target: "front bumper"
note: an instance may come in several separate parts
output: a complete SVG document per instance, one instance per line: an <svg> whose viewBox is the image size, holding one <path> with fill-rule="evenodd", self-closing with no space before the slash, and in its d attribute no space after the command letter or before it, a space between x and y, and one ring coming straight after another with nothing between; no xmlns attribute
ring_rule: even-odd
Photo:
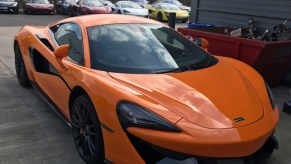
<svg viewBox="0 0 291 164"><path fill-rule="evenodd" d="M225 158L234 158L247 157L253 154L261 148L272 135L278 122L279 114L277 107L273 112L269 104L264 104L265 109L270 112L265 112L263 117L256 122L245 126L227 129L209 129L198 126L184 119L183 119L175 124L179 127L183 127L183 132L179 133L157 131L153 130L137 128L131 127L127 129L129 136L134 136L138 142L132 142L137 143L144 142L169 151L176 155L180 154L198 157ZM188 159L184 157L183 159Z"/></svg>
<svg viewBox="0 0 291 164"><path fill-rule="evenodd" d="M189 16L176 16L176 19L175 20L179 22L180 21L187 21L189 18ZM169 15L166 15L166 13L163 19L166 21L169 19Z"/></svg>
<svg viewBox="0 0 291 164"><path fill-rule="evenodd" d="M54 13L54 9L52 8L53 9L45 8L27 8L28 13L32 13L45 14L49 14Z"/></svg>
<svg viewBox="0 0 291 164"><path fill-rule="evenodd" d="M5 12L14 13L18 13L18 6L14 7L8 7L0 6L0 12Z"/></svg>

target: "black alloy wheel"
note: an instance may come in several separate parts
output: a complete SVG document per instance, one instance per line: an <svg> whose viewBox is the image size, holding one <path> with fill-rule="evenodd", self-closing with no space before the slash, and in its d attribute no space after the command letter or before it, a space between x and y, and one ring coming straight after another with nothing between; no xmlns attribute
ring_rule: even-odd
<svg viewBox="0 0 291 164"><path fill-rule="evenodd" d="M104 147L102 133L100 123L96 113L93 105L91 101L87 95L83 95L78 97L77 97L72 106L71 112L71 116L72 130L74 140L78 151L83 160L87 163L103 163L104 159Z"/></svg>
<svg viewBox="0 0 291 164"><path fill-rule="evenodd" d="M21 51L17 42L16 42L14 46L15 60L15 66L17 78L19 83L22 87L29 88L31 86L30 83L30 82L28 78L25 66L21 52Z"/></svg>
<svg viewBox="0 0 291 164"><path fill-rule="evenodd" d="M157 15L157 20L161 22L163 22L162 13L160 11Z"/></svg>

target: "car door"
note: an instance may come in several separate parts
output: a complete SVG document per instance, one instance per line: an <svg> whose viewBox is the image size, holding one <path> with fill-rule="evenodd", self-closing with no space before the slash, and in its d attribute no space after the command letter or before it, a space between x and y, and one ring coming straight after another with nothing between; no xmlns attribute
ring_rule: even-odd
<svg viewBox="0 0 291 164"><path fill-rule="evenodd" d="M36 81L39 86L54 103L61 110L65 117L69 118L69 106L68 108L69 97L71 90L70 86L74 80L73 76L77 74L76 68L83 69L84 61L83 44L82 37L82 33L81 29L78 24L72 23L66 23L57 25L50 28L51 39L55 42L56 46L67 44L71 45L70 46L69 51L67 59L62 59L67 61L68 70L64 69L60 63L55 57L49 54L36 54L37 57L33 57L34 62L33 62L36 71L34 75Z"/></svg>

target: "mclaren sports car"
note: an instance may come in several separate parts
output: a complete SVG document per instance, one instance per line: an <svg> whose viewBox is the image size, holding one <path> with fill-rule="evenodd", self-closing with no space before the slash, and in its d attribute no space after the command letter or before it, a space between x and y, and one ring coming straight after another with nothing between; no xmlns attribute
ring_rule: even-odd
<svg viewBox="0 0 291 164"><path fill-rule="evenodd" d="M189 15L188 11L180 9L179 7L173 4L167 3L156 3L152 6L145 6L149 11L149 17L153 19L155 19L161 22L166 21L168 21L169 17L169 13L174 12L172 13L176 13L176 21L179 21L184 23L188 21L189 19Z"/></svg>
<svg viewBox="0 0 291 164"><path fill-rule="evenodd" d="M102 15L92 15L68 18L45 26L24 26L15 37L14 46L16 71L19 84L24 87L32 87L49 105L72 129L72 135L77 149L82 159L87 163L130 163L134 164L147 163L203 163L224 160L240 160L251 163L266 160L278 146L274 133L279 119L279 113L270 89L261 76L249 66L234 59L213 56L174 30L157 21L139 17L123 15L106 14Z"/></svg>

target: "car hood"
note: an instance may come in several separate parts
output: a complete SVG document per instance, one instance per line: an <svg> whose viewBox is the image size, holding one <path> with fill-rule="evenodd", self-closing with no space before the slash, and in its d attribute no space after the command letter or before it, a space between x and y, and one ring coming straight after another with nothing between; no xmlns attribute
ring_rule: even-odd
<svg viewBox="0 0 291 164"><path fill-rule="evenodd" d="M0 7L11 7L15 5L16 4L17 6L17 2L0 2Z"/></svg>
<svg viewBox="0 0 291 164"><path fill-rule="evenodd" d="M53 7L53 5L51 4L37 4L31 3L27 3L27 5L29 5L35 8L46 8Z"/></svg>
<svg viewBox="0 0 291 164"><path fill-rule="evenodd" d="M179 6L179 8L183 10L191 11L191 7L183 5Z"/></svg>
<svg viewBox="0 0 291 164"><path fill-rule="evenodd" d="M221 61L214 66L204 69L179 73L161 74L135 74L109 73L109 75L118 81L152 99L178 115L197 125L207 128L231 128L243 126L253 123L263 117L264 110L261 102L256 92L248 80L235 67L228 63L223 61Z"/></svg>
<svg viewBox="0 0 291 164"><path fill-rule="evenodd" d="M127 8L123 8L123 10L125 10L129 12L131 13L129 14L140 15L148 15L148 9L143 9L145 8L139 9Z"/></svg>

